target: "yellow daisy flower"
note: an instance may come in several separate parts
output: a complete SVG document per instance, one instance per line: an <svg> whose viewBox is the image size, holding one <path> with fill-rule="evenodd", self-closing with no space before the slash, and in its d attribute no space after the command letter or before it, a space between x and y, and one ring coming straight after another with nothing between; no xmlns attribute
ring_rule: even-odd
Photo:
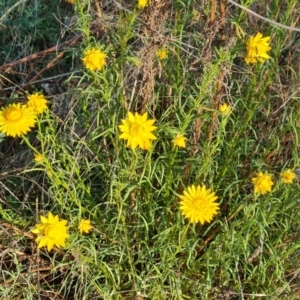
<svg viewBox="0 0 300 300"><path fill-rule="evenodd" d="M229 115L231 111L231 108L228 104L224 103L223 104L219 106L219 111L224 115Z"/></svg>
<svg viewBox="0 0 300 300"><path fill-rule="evenodd" d="M91 48L93 49L86 50L84 54L84 56L82 60L86 68L92 71L98 70L102 70L105 65L106 65L106 61L105 60L107 55L104 53L103 53L101 49L97 48Z"/></svg>
<svg viewBox="0 0 300 300"><path fill-rule="evenodd" d="M138 0L138 6L139 8L143 8L150 4L151 4L151 0Z"/></svg>
<svg viewBox="0 0 300 300"><path fill-rule="evenodd" d="M36 122L36 113L30 108L25 105L17 104L11 104L6 107L2 108L0 112L0 131L5 135L14 137L23 135L30 131L34 126Z"/></svg>
<svg viewBox="0 0 300 300"><path fill-rule="evenodd" d="M254 192L257 193L264 195L265 193L270 192L271 192L272 187L274 184L271 178L272 178L272 175L265 173L259 172L259 173L256 178L252 178L252 182L254 186Z"/></svg>
<svg viewBox="0 0 300 300"><path fill-rule="evenodd" d="M297 177L295 171L294 173L291 169L287 169L287 170L281 173L281 177L284 183L292 183L295 178Z"/></svg>
<svg viewBox="0 0 300 300"><path fill-rule="evenodd" d="M79 226L78 227L79 232L80 230L80 234L85 233L89 233L89 231L91 231L93 227L91 224L90 220L82 219L80 222Z"/></svg>
<svg viewBox="0 0 300 300"><path fill-rule="evenodd" d="M157 127L152 125L156 122L154 119L147 120L148 115L145 112L142 116L138 113L135 113L135 115L128 111L128 118L121 120L123 124L118 126L122 133L118 138L127 140L127 146L132 148L134 150L139 146L140 148L148 151L151 145L151 140L155 140L158 138L152 133Z"/></svg>
<svg viewBox="0 0 300 300"><path fill-rule="evenodd" d="M46 98L44 96L37 93L35 93L29 96L28 97L28 101L27 106L32 108L36 113L36 114L40 114L44 112L44 111L48 109L47 102Z"/></svg>
<svg viewBox="0 0 300 300"><path fill-rule="evenodd" d="M255 36L251 36L246 45L247 47L247 56L245 57L245 61L247 64L251 63L264 62L265 60L270 58L270 57L267 53L271 48L269 44L270 36L266 37L264 37L264 39L262 34L258 32Z"/></svg>
<svg viewBox="0 0 300 300"><path fill-rule="evenodd" d="M187 138L183 136L185 135L177 135L172 141L174 146L183 147L181 148L186 148L186 140Z"/></svg>
<svg viewBox="0 0 300 300"><path fill-rule="evenodd" d="M179 198L181 199L180 204L180 209L185 217L192 223L196 223L200 222L202 225L206 222L210 222L217 213L219 209L219 203L216 203L217 197L214 192L212 192L204 186L196 186L192 185L187 188Z"/></svg>
<svg viewBox="0 0 300 300"><path fill-rule="evenodd" d="M68 229L67 224L68 220L59 220L58 214L54 217L50 211L47 218L41 215L41 224L36 224L35 228L30 231L37 234L36 242L38 243L38 248L47 247L48 252L49 250L50 252L55 245L58 248L65 247L65 242L69 235L67 232Z"/></svg>
<svg viewBox="0 0 300 300"><path fill-rule="evenodd" d="M156 56L161 60L165 60L167 57L168 52L166 48L160 48L162 49L158 49L156 52Z"/></svg>

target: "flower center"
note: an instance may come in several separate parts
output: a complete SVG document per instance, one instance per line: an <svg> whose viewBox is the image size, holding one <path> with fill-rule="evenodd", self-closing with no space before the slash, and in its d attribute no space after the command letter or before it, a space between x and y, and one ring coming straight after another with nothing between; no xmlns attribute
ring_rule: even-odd
<svg viewBox="0 0 300 300"><path fill-rule="evenodd" d="M141 126L141 125L137 123L133 123L131 126L131 129L130 130L132 135L138 137L142 136L144 133L143 126Z"/></svg>
<svg viewBox="0 0 300 300"><path fill-rule="evenodd" d="M193 201L193 206L195 210L199 211L203 211L205 209L206 205L206 204L203 198L201 197L196 197Z"/></svg>
<svg viewBox="0 0 300 300"><path fill-rule="evenodd" d="M52 238L56 239L59 238L60 233L59 229L57 225L48 225L45 229L45 236L49 237L47 238Z"/></svg>
<svg viewBox="0 0 300 300"><path fill-rule="evenodd" d="M22 110L13 108L14 109L8 110L6 114L6 118L8 121L15 122L19 121L22 117L23 113L22 115Z"/></svg>
<svg viewBox="0 0 300 300"><path fill-rule="evenodd" d="M260 183L260 188L265 188L269 186L269 184L268 180L264 179L262 179Z"/></svg>
<svg viewBox="0 0 300 300"><path fill-rule="evenodd" d="M95 66L95 62L96 58L95 55L91 55L88 57L88 61L90 64Z"/></svg>

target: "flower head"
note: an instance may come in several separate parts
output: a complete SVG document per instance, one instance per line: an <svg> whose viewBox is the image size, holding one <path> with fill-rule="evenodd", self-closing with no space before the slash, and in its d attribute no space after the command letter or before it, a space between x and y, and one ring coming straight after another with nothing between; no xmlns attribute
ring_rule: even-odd
<svg viewBox="0 0 300 300"><path fill-rule="evenodd" d="M97 48L93 48L85 51L83 59L82 59L84 64L86 68L92 71L98 70L102 70L102 69L106 64L105 60L106 58L106 54L101 51L102 50Z"/></svg>
<svg viewBox="0 0 300 300"><path fill-rule="evenodd" d="M284 183L291 183L293 182L293 178L294 179L297 177L295 171L294 173L291 169L287 169L287 170L281 173L281 177Z"/></svg>
<svg viewBox="0 0 300 300"><path fill-rule="evenodd" d="M73 4L75 3L75 0L66 0L68 3Z"/></svg>
<svg viewBox="0 0 300 300"><path fill-rule="evenodd" d="M148 115L145 112L142 116L138 113L134 113L128 112L128 119L122 119L122 125L119 125L119 128L122 133L118 138L127 140L127 146L132 148L133 150L139 147L145 150L149 150L151 144L150 140L155 140L158 138L152 133L157 127L152 125L156 122L154 119L147 120Z"/></svg>
<svg viewBox="0 0 300 300"><path fill-rule="evenodd" d="M47 105L47 101L43 95L37 93L31 94L33 95L28 96L28 101L27 106L32 108L36 113L36 114L40 114L44 112L44 111L48 109Z"/></svg>
<svg viewBox="0 0 300 300"><path fill-rule="evenodd" d="M41 162L44 158L42 154L36 154L34 157L35 162L37 162L37 163Z"/></svg>
<svg viewBox="0 0 300 300"><path fill-rule="evenodd" d="M150 4L151 2L151 0L138 0L138 6L139 8L143 8Z"/></svg>
<svg viewBox="0 0 300 300"><path fill-rule="evenodd" d="M189 219L191 223L196 223L200 222L202 225L206 222L211 222L214 215L216 215L219 208L219 203L216 203L217 197L214 192L212 192L204 186L196 186L192 185L187 188L179 198L181 199L180 204L180 209L185 217Z"/></svg>
<svg viewBox="0 0 300 300"><path fill-rule="evenodd" d="M91 231L93 227L91 224L90 220L82 219L80 222L79 226L78 227L79 232L80 230L80 234L85 233L89 233L89 231Z"/></svg>
<svg viewBox="0 0 300 300"><path fill-rule="evenodd" d="M219 111L224 115L229 115L231 111L231 108L228 104L224 103L223 104L219 106Z"/></svg>
<svg viewBox="0 0 300 300"><path fill-rule="evenodd" d="M256 178L252 178L252 182L254 186L254 192L257 193L262 194L262 195L268 192L271 192L272 187L274 184L271 178L272 178L272 175L265 173L259 172L259 173Z"/></svg>
<svg viewBox="0 0 300 300"><path fill-rule="evenodd" d="M38 248L46 247L49 252L55 246L58 248L65 247L65 241L69 236L68 232L67 234L68 227L66 226L68 221L66 220L59 220L58 215L54 216L49 211L48 218L41 216L41 224L36 224L35 228L30 231L38 235L36 241L38 244Z"/></svg>
<svg viewBox="0 0 300 300"><path fill-rule="evenodd" d="M251 36L247 42L246 47L247 45L247 55L245 58L245 60L247 64L251 63L264 62L265 60L270 58L270 57L267 53L271 48L269 45L270 36L266 37L263 38L262 34L258 32L255 36Z"/></svg>
<svg viewBox="0 0 300 300"><path fill-rule="evenodd" d="M186 148L186 140L187 138L183 136L185 135L177 135L172 141L174 146L183 147L181 148Z"/></svg>
<svg viewBox="0 0 300 300"><path fill-rule="evenodd" d="M30 108L25 105L17 104L11 104L6 107L2 108L0 112L0 131L8 136L17 137L15 136L20 136L26 133L32 129L29 128L34 127L36 120L36 113Z"/></svg>
<svg viewBox="0 0 300 300"><path fill-rule="evenodd" d="M156 56L161 60L165 60L167 57L168 52L166 48L161 48L156 51Z"/></svg>

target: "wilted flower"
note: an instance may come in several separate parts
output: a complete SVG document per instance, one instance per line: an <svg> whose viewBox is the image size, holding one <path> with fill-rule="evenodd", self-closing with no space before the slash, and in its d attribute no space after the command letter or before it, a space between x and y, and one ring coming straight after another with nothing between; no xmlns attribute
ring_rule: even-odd
<svg viewBox="0 0 300 300"><path fill-rule="evenodd" d="M254 186L254 191L255 193L264 194L268 192L271 192L272 187L274 184L271 178L272 178L272 175L265 173L259 172L259 173L256 178L252 178L252 182Z"/></svg>
<svg viewBox="0 0 300 300"><path fill-rule="evenodd" d="M196 223L200 222L202 225L206 222L210 222L217 213L219 209L219 203L215 202L218 198L215 193L208 189L204 186L196 186L192 185L187 188L179 198L181 199L180 204L180 209L185 217L192 223Z"/></svg>

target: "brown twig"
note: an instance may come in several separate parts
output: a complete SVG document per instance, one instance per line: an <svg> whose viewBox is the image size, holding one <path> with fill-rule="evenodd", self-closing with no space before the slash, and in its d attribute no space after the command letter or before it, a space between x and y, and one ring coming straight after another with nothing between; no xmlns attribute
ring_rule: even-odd
<svg viewBox="0 0 300 300"><path fill-rule="evenodd" d="M23 235L31 239L35 238L34 237L34 235L32 233L24 231L13 225L5 222L0 222L0 225L6 227L8 229L13 229L13 231Z"/></svg>
<svg viewBox="0 0 300 300"><path fill-rule="evenodd" d="M61 49L68 46L69 47L81 42L83 35L78 35L68 41L66 41L60 44L44 50L37 52L33 54L11 62L5 65L0 66L0 71L7 70L16 65L24 63L44 56L50 53L56 52ZM91 28L91 33L94 34L102 30L96 25Z"/></svg>
<svg viewBox="0 0 300 300"><path fill-rule="evenodd" d="M62 52L60 53L50 62L46 65L47 66L43 68L40 72L27 82L27 84L22 88L24 89L29 85L37 80L42 74L44 72L49 69L53 66L63 57L64 53L65 52Z"/></svg>
<svg viewBox="0 0 300 300"><path fill-rule="evenodd" d="M240 8L250 14L271 24L275 26L277 26L283 28L287 30L290 30L300 32L300 28L296 27L287 26L283 24L279 23L264 17L245 7L232 0L226 0L230 3Z"/></svg>
<svg viewBox="0 0 300 300"><path fill-rule="evenodd" d="M57 51L67 46L71 46L75 44L80 42L82 39L82 35L78 36L77 36L70 40L62 43L58 45L52 47L35 53L31 55L15 61L9 63L4 65L0 66L0 71L6 71L10 69L12 67L16 65L30 61L44 56L50 53L56 52Z"/></svg>
<svg viewBox="0 0 300 300"><path fill-rule="evenodd" d="M211 4L210 17L210 23L212 24L214 22L215 18L216 4L216 0L211 0Z"/></svg>
<svg viewBox="0 0 300 300"><path fill-rule="evenodd" d="M224 2L226 1L220 0L220 10L221 16L220 14L221 20L221 27L222 25L221 34L221 40L224 41L226 39L226 35L224 34L225 22L225 6Z"/></svg>

